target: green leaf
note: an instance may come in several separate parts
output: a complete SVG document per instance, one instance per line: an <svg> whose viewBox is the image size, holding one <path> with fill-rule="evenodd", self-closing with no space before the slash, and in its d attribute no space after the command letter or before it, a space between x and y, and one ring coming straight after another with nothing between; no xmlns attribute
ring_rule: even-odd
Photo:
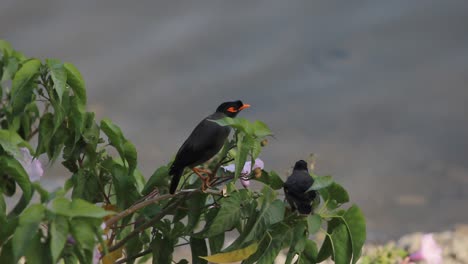
<svg viewBox="0 0 468 264"><path fill-rule="evenodd" d="M50 143L52 139L53 135L54 127L54 122L53 120L54 118L52 113L46 113L41 117L39 127L39 135L38 144L36 150L36 155L39 155L43 153L49 153L51 148Z"/></svg>
<svg viewBox="0 0 468 264"><path fill-rule="evenodd" d="M11 197L16 193L16 183L14 179L7 175L3 175L2 178L2 180L0 182L0 189L6 196Z"/></svg>
<svg viewBox="0 0 468 264"><path fill-rule="evenodd" d="M61 216L57 216L52 222L50 226L50 236L51 238L50 243L50 247L52 259L52 263L56 263L65 245L69 231L69 228L68 223L66 218Z"/></svg>
<svg viewBox="0 0 468 264"><path fill-rule="evenodd" d="M193 229L195 229L205 208L205 202L207 198L207 195L203 193L195 193L190 197L191 198L186 200L186 204L188 209L187 215L188 215L186 230L188 232L192 232Z"/></svg>
<svg viewBox="0 0 468 264"><path fill-rule="evenodd" d="M76 97L72 97L71 102L71 106L69 118L74 129L74 143L76 144L81 137L82 133L84 132L85 126L85 107L79 101L78 97L74 96Z"/></svg>
<svg viewBox="0 0 468 264"><path fill-rule="evenodd" d="M268 200L264 200L261 209L254 214L251 215L242 233L237 240L224 250L228 251L243 245L248 242L253 240L257 240L261 239L264 235L266 231L270 226L283 221L285 209L283 201L278 199L272 202Z"/></svg>
<svg viewBox="0 0 468 264"><path fill-rule="evenodd" d="M40 60L32 59L23 64L23 65L16 73L12 83L11 98L12 105L13 109L13 115L23 112L25 106L32 101L33 90L35 86L34 79L37 77L41 64Z"/></svg>
<svg viewBox="0 0 468 264"><path fill-rule="evenodd" d="M50 195L48 191L41 186L38 182L33 182L32 185L33 189L39 193L40 197L41 203L45 203L49 201L49 199Z"/></svg>
<svg viewBox="0 0 468 264"><path fill-rule="evenodd" d="M127 255L128 256L133 256L137 254L142 250L143 246L143 244L139 236L136 236L132 238L125 244L125 252ZM135 260L129 260L128 259L127 264L131 264L135 263Z"/></svg>
<svg viewBox="0 0 468 264"><path fill-rule="evenodd" d="M174 242L170 238L166 236L163 238L161 233L157 233L154 237L153 241L151 242L150 246L152 250L153 260L153 264L171 264L172 260L172 256L174 249Z"/></svg>
<svg viewBox="0 0 468 264"><path fill-rule="evenodd" d="M79 246L80 247L91 252L91 258L92 256L92 251L93 251L97 241L95 236L101 236L101 233L98 233L97 231L99 227L98 226L101 220L89 218L83 218L75 218L71 219L69 227L70 227L70 231L73 237ZM89 263L88 261L84 263Z"/></svg>
<svg viewBox="0 0 468 264"><path fill-rule="evenodd" d="M67 78L67 73L65 69L64 65L61 61L54 59L48 59L47 58L46 63L49 69L54 85L55 90L57 93L60 102L62 99L62 97L65 92L67 88L66 86Z"/></svg>
<svg viewBox="0 0 468 264"><path fill-rule="evenodd" d="M251 130L250 123L250 122L245 119L241 118L237 118L223 117L225 118L214 120L209 120L216 123L222 126L229 126L234 128L245 133L250 134L247 132Z"/></svg>
<svg viewBox="0 0 468 264"><path fill-rule="evenodd" d="M12 242L13 254L15 259L14 264L22 256L23 256L27 249L29 244L24 241L30 241L35 235L40 223L45 217L45 207L41 204L34 204L29 207L20 215L19 220L19 224L15 231L13 235Z"/></svg>
<svg viewBox="0 0 468 264"><path fill-rule="evenodd" d="M333 180L331 176L318 176L314 178L314 182L313 184L306 192L313 190L319 190L325 188L329 186L333 183Z"/></svg>
<svg viewBox="0 0 468 264"><path fill-rule="evenodd" d="M168 173L168 168L167 166L164 166L160 167L155 171L147 182L145 186L142 191L142 195L147 195L152 192L155 188L167 187L168 185L169 174Z"/></svg>
<svg viewBox="0 0 468 264"><path fill-rule="evenodd" d="M333 220L328 221L327 226L326 236L317 255L317 262L320 262L319 263L323 261L334 254L334 250L333 245L331 241L331 236L330 236L333 230L337 227L340 222L336 219L331 219Z"/></svg>
<svg viewBox="0 0 468 264"><path fill-rule="evenodd" d="M254 178L254 180L261 182L268 185L269 186L273 189L276 190L278 190L282 188L284 184L283 180L280 177L275 171L270 171L269 173L263 170L262 169L262 173L260 177L258 178Z"/></svg>
<svg viewBox="0 0 468 264"><path fill-rule="evenodd" d="M4 245L7 241L11 241L9 239L14 232L15 232L19 222L19 217L15 216L15 217L8 218L4 218L0 217L0 227L1 225L0 232L0 246Z"/></svg>
<svg viewBox="0 0 468 264"><path fill-rule="evenodd" d="M3 263L15 263L15 260L12 247L12 240L10 239L6 244L2 246L0 255L0 259L1 259Z"/></svg>
<svg viewBox="0 0 468 264"><path fill-rule="evenodd" d="M258 120L253 123L254 131L254 135L259 138L260 138L272 135L272 133L268 126L264 123Z"/></svg>
<svg viewBox="0 0 468 264"><path fill-rule="evenodd" d="M52 257L48 250L49 243L50 245L50 240L45 242L44 244L42 241L42 232L38 230L37 230L32 238L28 242L28 247L25 253L26 263L31 264L56 263L52 261Z"/></svg>
<svg viewBox="0 0 468 264"><path fill-rule="evenodd" d="M129 166L128 173L129 175L133 174L134 171L137 165L137 152L135 147L130 141L126 140L123 146L124 150L124 157L126 161L127 161Z"/></svg>
<svg viewBox="0 0 468 264"><path fill-rule="evenodd" d="M269 264L274 262L279 253L284 247L289 246L292 238L292 229L288 226L283 223L278 223L269 230L264 234L258 249L250 258L245 261L245 264L257 263L258 264Z"/></svg>
<svg viewBox="0 0 468 264"><path fill-rule="evenodd" d="M302 264L317 263L317 256L318 252L316 243L314 241L310 240L306 240L304 252L299 256L297 264Z"/></svg>
<svg viewBox="0 0 468 264"><path fill-rule="evenodd" d="M101 129L105 134L108 138L110 144L116 148L120 155L123 160L125 158L123 145L124 143L124 137L122 132L121 129L110 120L108 119L102 119L100 125Z"/></svg>
<svg viewBox="0 0 468 264"><path fill-rule="evenodd" d="M331 210L338 208L340 205L349 202L349 196L347 192L342 186L335 182L334 181L331 185L326 188L320 190L320 193L324 200L324 201L328 201L327 204L327 208Z"/></svg>
<svg viewBox="0 0 468 264"><path fill-rule="evenodd" d="M53 120L54 126L53 133L55 137L55 132L57 131L59 127L61 127L63 122L65 118L65 111L63 106L60 102L55 99L51 99L51 105L53 106L54 110Z"/></svg>
<svg viewBox="0 0 468 264"><path fill-rule="evenodd" d="M207 223L204 230L197 234L197 237L210 237L218 235L226 231L231 229L240 221L241 213L241 206L243 195L246 191L242 189L241 191L232 193L227 197L222 199L220 203L221 207L216 216Z"/></svg>
<svg viewBox="0 0 468 264"><path fill-rule="evenodd" d="M13 51L13 49L10 43L4 40L1 40L0 38L0 51L4 54L6 53L11 54Z"/></svg>
<svg viewBox="0 0 468 264"><path fill-rule="evenodd" d="M99 202L103 200L103 196L100 190L99 180L93 171L81 169L72 175L72 179L74 187L72 191L72 199L79 198L88 201L92 203Z"/></svg>
<svg viewBox="0 0 468 264"><path fill-rule="evenodd" d="M108 138L111 145L115 147L119 154L121 158L127 161L129 168L128 175L132 174L136 166L137 158L137 153L135 148L133 144L128 141L124 136L120 128L111 121L107 119L103 119L101 122L101 128Z"/></svg>
<svg viewBox="0 0 468 264"><path fill-rule="evenodd" d="M26 172L20 163L15 159L11 157L5 156L0 156L0 171L8 175L13 178L23 191L22 197L21 199L10 214L13 215L18 215L27 205L31 199L33 192L30 180Z"/></svg>
<svg viewBox="0 0 468 264"><path fill-rule="evenodd" d="M3 72L1 76L0 74L0 83L4 81L10 80L13 79L19 67L19 63L18 60L14 57L10 57L6 56L5 58L4 56L4 61Z"/></svg>
<svg viewBox="0 0 468 264"><path fill-rule="evenodd" d="M0 129L0 145L3 149L4 151L17 158L21 157L22 156L20 151L19 150L18 145L25 142L16 132L7 130Z"/></svg>
<svg viewBox="0 0 468 264"><path fill-rule="evenodd" d="M221 233L221 234L208 238L210 250L211 255L212 254L219 253L221 250L224 244L225 238L225 233Z"/></svg>
<svg viewBox="0 0 468 264"><path fill-rule="evenodd" d="M118 164L114 164L112 167L112 176L114 187L116 191L117 199L117 207L122 210L123 210L129 207L136 201L141 197L137 190L136 185L135 178L128 175L127 170L122 166Z"/></svg>
<svg viewBox="0 0 468 264"><path fill-rule="evenodd" d="M306 241L308 236L307 227L307 223L304 221L300 221L296 223L296 224L293 228L293 235L292 237L290 246L285 263L288 264L292 263L293 258L298 254L299 256L304 250Z"/></svg>
<svg viewBox="0 0 468 264"><path fill-rule="evenodd" d="M207 260L200 258L200 256L205 256L209 253L208 252L205 239L196 238L194 237L190 237L190 245L192 256L192 263L195 264L208 264Z"/></svg>
<svg viewBox="0 0 468 264"><path fill-rule="evenodd" d="M215 263L229 263L239 261L246 259L250 256L257 251L258 246L257 242L247 246L247 247L229 252L221 253L216 254L204 257L200 257L210 262Z"/></svg>
<svg viewBox="0 0 468 264"><path fill-rule="evenodd" d="M238 133L237 148L237 153L235 159L235 179L236 181L239 177L242 171L248 155L256 141L253 137L242 133L240 133L239 135Z"/></svg>
<svg viewBox="0 0 468 264"><path fill-rule="evenodd" d="M334 216L329 216L333 218L328 222L326 237L319 252L317 257L317 261L320 262L324 260L330 256L333 256L335 263L347 263L345 264L351 263L352 257L352 243L351 238L349 234L347 226L341 215L343 215L345 211L340 211Z"/></svg>
<svg viewBox="0 0 468 264"><path fill-rule="evenodd" d="M311 214L313 215L308 215L307 219L308 229L308 230L310 234L314 234L320 229L321 225L321 218L320 216L316 214Z"/></svg>
<svg viewBox="0 0 468 264"><path fill-rule="evenodd" d="M87 101L86 90L84 81L81 74L77 68L72 64L68 63L64 63L64 68L66 69L67 77L67 83L71 88L76 96L80 99L82 106L86 105Z"/></svg>
<svg viewBox="0 0 468 264"><path fill-rule="evenodd" d="M83 134L83 138L85 142L89 145L88 147L93 151L89 154L91 154L95 152L97 144L99 140L100 133L100 129L96 122L95 121L95 114L92 112L86 112L85 117L85 130Z"/></svg>
<svg viewBox="0 0 468 264"><path fill-rule="evenodd" d="M334 260L336 264L349 264L352 259L352 247L350 237L345 224L339 224L333 231L331 235L331 240L334 252Z"/></svg>
<svg viewBox="0 0 468 264"><path fill-rule="evenodd" d="M6 216L6 205L3 194L1 188L0 190L0 218L3 218L3 220Z"/></svg>
<svg viewBox="0 0 468 264"><path fill-rule="evenodd" d="M366 240L366 227L365 218L361 210L355 205L351 206L343 216L344 219L348 228L352 243L353 259L352 264L357 262L361 254L362 248Z"/></svg>
<svg viewBox="0 0 468 264"><path fill-rule="evenodd" d="M107 211L100 207L81 199L74 199L71 201L62 197L58 197L52 201L50 210L56 214L71 217L86 217L97 218L101 219L102 217L115 213L111 211Z"/></svg>

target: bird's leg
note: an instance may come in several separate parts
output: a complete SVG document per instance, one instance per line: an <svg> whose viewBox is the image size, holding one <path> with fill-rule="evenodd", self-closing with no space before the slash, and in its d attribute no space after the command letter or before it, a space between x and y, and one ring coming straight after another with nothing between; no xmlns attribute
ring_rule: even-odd
<svg viewBox="0 0 468 264"><path fill-rule="evenodd" d="M205 191L210 185L210 178L208 172L205 170L201 169L194 167L196 168L192 168L192 171L201 179L202 183L202 191ZM209 176L203 176L202 173L205 173Z"/></svg>

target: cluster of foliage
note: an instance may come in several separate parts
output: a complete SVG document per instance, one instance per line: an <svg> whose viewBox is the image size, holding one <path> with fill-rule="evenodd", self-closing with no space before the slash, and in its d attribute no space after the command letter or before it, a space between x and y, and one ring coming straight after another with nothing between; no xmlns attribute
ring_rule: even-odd
<svg viewBox="0 0 468 264"><path fill-rule="evenodd" d="M372 252L368 253L361 258L360 263L365 264L380 264L401 263L406 263L405 258L410 254L405 250L401 249L392 244L390 244L382 247L379 247Z"/></svg>
<svg viewBox="0 0 468 264"><path fill-rule="evenodd" d="M72 64L53 59L40 60L26 57L13 49L6 41L0 41L0 99L0 258L3 263L15 263L22 257L29 263L93 263L95 258L104 263L142 263L152 257L153 263L171 263L175 247L189 246L192 254L191 263L222 263L236 261L247 263L273 263L280 251L287 249L287 263L315 263L331 257L337 263L357 263L366 237L364 216L356 204L343 209L342 205L350 201L347 192L329 176L310 175L316 179L312 189L317 190L321 196L314 203L316 213L306 216L292 212L281 197L283 181L274 171L256 170L244 176L242 170L246 161L254 161L261 153L265 140L272 133L261 121L251 122L241 118L218 120L219 124L232 126L235 132L217 156L206 166L215 173L210 190L202 193L200 180L189 170L183 177L182 190L173 195L168 194L169 179L168 170L170 163L156 169L153 175L146 180L137 168L137 151L118 126L106 119L96 122L94 113L86 111L86 89L81 74ZM69 171L64 186L50 192L29 178L27 171L18 160L21 153L19 148L26 148L36 156L47 156L50 165L57 160ZM240 177L257 181L262 187L260 191L239 187L236 183ZM7 208L5 198L21 192L21 198L13 208ZM312 238L318 232L324 232L325 238L320 248ZM235 172L228 172L222 168L229 164L235 164ZM227 246L227 231L236 239ZM189 263L183 258L178 263Z"/></svg>

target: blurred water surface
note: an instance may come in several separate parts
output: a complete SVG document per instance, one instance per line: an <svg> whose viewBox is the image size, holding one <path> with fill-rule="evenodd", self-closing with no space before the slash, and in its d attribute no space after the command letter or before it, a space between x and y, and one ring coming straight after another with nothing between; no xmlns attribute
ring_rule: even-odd
<svg viewBox="0 0 468 264"><path fill-rule="evenodd" d="M296 160L307 157L310 152L318 153L318 172L332 175L349 190L352 200L362 206L368 219L370 239L377 240L395 237L407 231L437 231L468 220L468 165L467 161L468 147L468 26L468 1L462 1L169 1L73 1L51 0L34 1L2 0L0 4L0 37L9 41L18 49L30 56L59 58L76 64L83 74L87 84L90 110L97 112L98 118L108 117L115 121L135 144L139 152L140 167L147 177L154 169L169 160L199 120L213 111L220 102L239 98L253 106L242 113L243 117L265 121L275 133L277 140L272 140L262 156L268 169L286 172ZM52 188L63 182L67 174L60 170L50 169L43 180Z"/></svg>

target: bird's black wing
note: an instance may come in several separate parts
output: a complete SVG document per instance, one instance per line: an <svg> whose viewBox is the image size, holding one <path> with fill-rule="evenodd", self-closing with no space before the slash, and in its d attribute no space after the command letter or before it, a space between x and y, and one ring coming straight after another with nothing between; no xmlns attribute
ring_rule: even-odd
<svg viewBox="0 0 468 264"><path fill-rule="evenodd" d="M195 128L179 150L174 161L174 166L181 167L197 165L204 162L209 159L217 153L224 143L229 131L224 128L213 122L208 120L208 118L201 121Z"/></svg>
<svg viewBox="0 0 468 264"><path fill-rule="evenodd" d="M316 197L316 191L305 192L313 185L313 180L309 174L305 171L294 171L292 175L288 178L284 185L284 189L286 198L290 205L293 210L297 209L302 214L309 214L312 210L311 204L312 200Z"/></svg>

